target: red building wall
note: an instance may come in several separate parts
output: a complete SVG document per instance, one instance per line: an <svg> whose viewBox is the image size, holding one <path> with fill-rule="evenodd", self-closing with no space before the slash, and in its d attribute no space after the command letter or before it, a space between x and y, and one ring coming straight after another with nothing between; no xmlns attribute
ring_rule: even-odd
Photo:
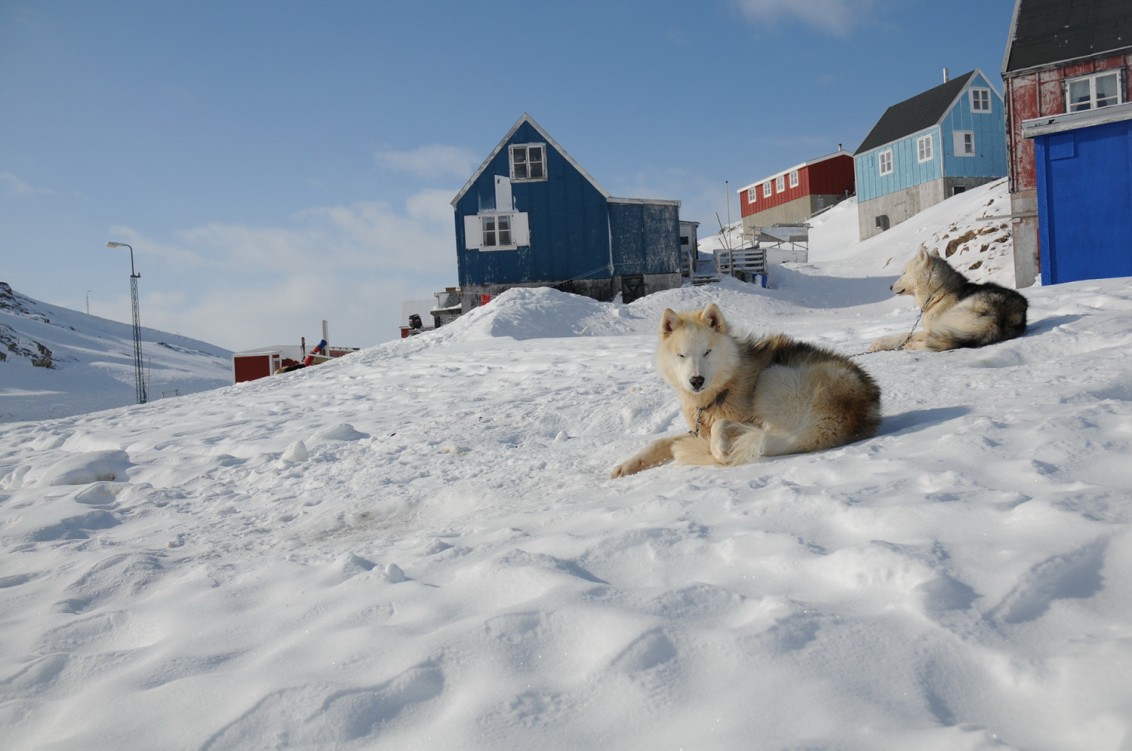
<svg viewBox="0 0 1132 751"><path fill-rule="evenodd" d="M1113 69L1125 68L1125 101L1132 101L1132 53L1099 59L1075 62L1063 67L1023 72L1005 79L1005 95L1010 161L1010 189L1012 193L1036 189L1036 175L1033 143L1022 136L1021 121L1066 113L1064 82L1069 79Z"/></svg>
<svg viewBox="0 0 1132 751"><path fill-rule="evenodd" d="M751 203L748 198L748 190L743 190L739 193L741 214L744 217L776 207L809 195L842 195L847 191L852 195L855 191L855 180L852 155L846 152L812 164L804 165L798 168L799 180L797 187L790 187L789 171L783 177L785 191L777 192L776 178L769 178L772 188L772 196L766 197L763 193L763 185L769 180L763 180L754 185L757 192L755 203Z"/></svg>

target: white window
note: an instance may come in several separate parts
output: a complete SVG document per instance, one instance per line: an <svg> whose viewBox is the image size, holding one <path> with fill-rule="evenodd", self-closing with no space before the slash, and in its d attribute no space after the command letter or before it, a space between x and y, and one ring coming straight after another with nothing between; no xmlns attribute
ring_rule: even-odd
<svg viewBox="0 0 1132 751"><path fill-rule="evenodd" d="M465 216L465 242L468 250L494 251L515 249L530 246L528 214L523 212L489 212L477 215Z"/></svg>
<svg viewBox="0 0 1132 751"><path fill-rule="evenodd" d="M776 186L776 192L781 193L785 191L785 178L786 177L782 176L777 177L775 182Z"/></svg>
<svg viewBox="0 0 1132 751"><path fill-rule="evenodd" d="M970 91L970 103L972 112L977 113L987 113L991 112L991 94L989 89L983 88L972 88Z"/></svg>
<svg viewBox="0 0 1132 751"><path fill-rule="evenodd" d="M878 156L879 174L883 176L893 173L893 153L891 149L879 153Z"/></svg>
<svg viewBox="0 0 1132 751"><path fill-rule="evenodd" d="M752 187L747 190L748 203L751 204L755 203L757 198L757 187Z"/></svg>
<svg viewBox="0 0 1132 751"><path fill-rule="evenodd" d="M799 174L797 170L792 170L789 175L789 183L791 188L795 188L799 186Z"/></svg>
<svg viewBox="0 0 1132 751"><path fill-rule="evenodd" d="M511 180L516 181L525 181L546 180L545 144L524 144L510 146L511 168Z"/></svg>
<svg viewBox="0 0 1132 751"><path fill-rule="evenodd" d="M772 192L772 185L769 181L763 184L763 197L771 197L773 193Z"/></svg>
<svg viewBox="0 0 1132 751"><path fill-rule="evenodd" d="M931 161L934 156L932 135L928 134L917 139L917 152L918 162L924 162Z"/></svg>
<svg viewBox="0 0 1132 751"><path fill-rule="evenodd" d="M964 157L972 157L976 156L975 143L975 134L971 131L956 131L953 133L954 143L954 152L955 156Z"/></svg>
<svg viewBox="0 0 1132 751"><path fill-rule="evenodd" d="M1120 71L1113 71L1070 80L1066 84L1067 100L1066 108L1068 112L1077 112L1119 104L1124 101Z"/></svg>

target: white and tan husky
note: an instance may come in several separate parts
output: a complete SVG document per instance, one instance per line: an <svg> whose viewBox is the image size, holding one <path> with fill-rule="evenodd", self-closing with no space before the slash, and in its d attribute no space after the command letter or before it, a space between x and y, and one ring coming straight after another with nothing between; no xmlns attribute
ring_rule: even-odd
<svg viewBox="0 0 1132 751"><path fill-rule="evenodd" d="M663 378L677 391L690 433L656 440L639 453L614 468L611 477L622 477L671 461L704 465L738 465L761 457L822 450L874 436L880 422L880 389L869 375L843 355L780 335L758 339L733 337L721 311L714 302L702 310L680 313L665 309L660 322L656 365Z"/></svg>
<svg viewBox="0 0 1132 751"><path fill-rule="evenodd" d="M868 351L900 349L942 351L966 347L978 347L1020 336L1026 329L1028 300L1017 291L992 283L973 283L953 268L935 251L929 253L922 247L907 264L891 289L897 295L912 295L922 312L923 330L912 334L898 334L879 338L872 343Z"/></svg>

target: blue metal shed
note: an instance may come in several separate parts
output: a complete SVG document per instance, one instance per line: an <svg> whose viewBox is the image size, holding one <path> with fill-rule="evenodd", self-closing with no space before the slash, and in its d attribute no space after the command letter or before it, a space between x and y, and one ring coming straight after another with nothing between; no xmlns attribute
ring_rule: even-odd
<svg viewBox="0 0 1132 751"><path fill-rule="evenodd" d="M608 301L620 292L628 300L649 292L681 285L679 250L679 201L614 198L526 113L493 150L453 200L459 277L464 311L512 286L553 286Z"/></svg>
<svg viewBox="0 0 1132 751"><path fill-rule="evenodd" d="M1080 280L1132 276L1132 102L1082 112L1025 121L1022 125L1023 136L1033 139L1035 147L1041 276L1044 285Z"/></svg>

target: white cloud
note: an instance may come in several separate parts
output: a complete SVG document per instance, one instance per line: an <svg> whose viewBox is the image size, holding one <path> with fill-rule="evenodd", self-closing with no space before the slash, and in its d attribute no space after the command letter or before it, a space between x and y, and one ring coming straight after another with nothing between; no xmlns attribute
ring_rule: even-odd
<svg viewBox="0 0 1132 751"><path fill-rule="evenodd" d="M424 145L409 151L397 151L385 148L378 150L375 154L376 160L380 166L426 179L441 178L458 178L462 180L469 178L482 159L467 149L443 144Z"/></svg>
<svg viewBox="0 0 1132 751"><path fill-rule="evenodd" d="M870 14L876 4L876 0L732 0L747 18L756 23L773 23L792 20L811 25L838 36L845 35L864 18Z"/></svg>
<svg viewBox="0 0 1132 751"><path fill-rule="evenodd" d="M23 180L11 172L0 172L0 196L9 197L40 195L54 195L54 192L48 189L37 188Z"/></svg>
<svg viewBox="0 0 1132 751"><path fill-rule="evenodd" d="M142 311L144 325L193 337L232 349L296 342L299 336L318 337L321 319L330 319L334 342L352 346L370 346L396 337L402 300L429 298L433 292L456 283L457 275L453 214L449 202L455 191L429 190L411 196L400 210L381 200L307 209L282 227L259 227L236 224L212 224L186 230L167 240L139 237L137 232L119 226L116 238L135 244L144 272Z"/></svg>

